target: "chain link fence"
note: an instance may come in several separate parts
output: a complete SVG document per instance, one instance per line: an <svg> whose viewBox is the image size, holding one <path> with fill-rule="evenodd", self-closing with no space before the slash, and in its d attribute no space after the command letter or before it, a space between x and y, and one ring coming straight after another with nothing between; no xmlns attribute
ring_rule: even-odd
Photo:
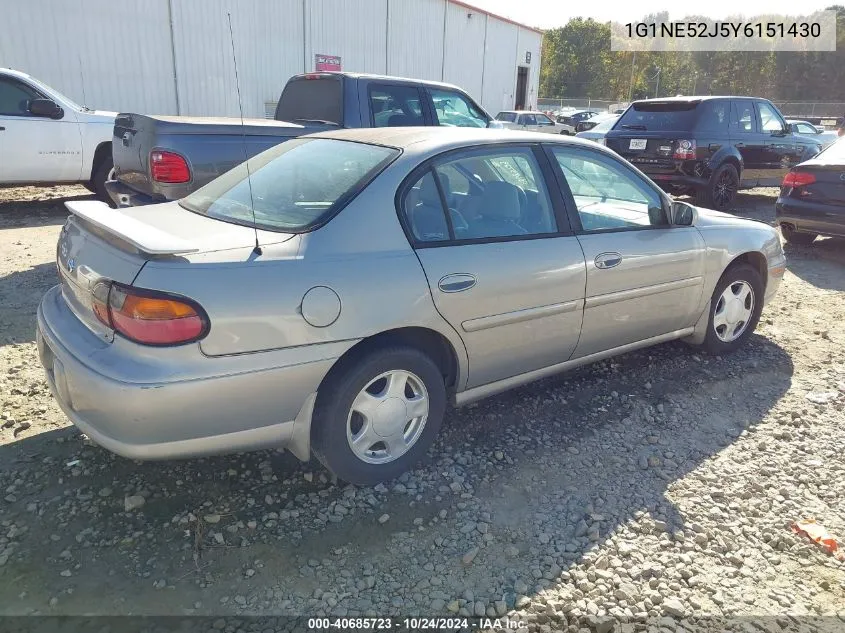
<svg viewBox="0 0 845 633"><path fill-rule="evenodd" d="M554 111L566 108L585 109L603 111L609 111L610 107L618 105L622 107L626 107L628 103L620 104L617 100L582 98L560 99L539 98L537 101L538 110L545 111Z"/></svg>

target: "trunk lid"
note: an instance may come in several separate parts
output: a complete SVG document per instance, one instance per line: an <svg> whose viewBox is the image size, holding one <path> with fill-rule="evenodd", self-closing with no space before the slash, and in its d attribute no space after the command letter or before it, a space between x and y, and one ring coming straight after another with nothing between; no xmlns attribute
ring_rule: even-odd
<svg viewBox="0 0 845 633"><path fill-rule="evenodd" d="M129 209L115 210L100 202L79 201L65 203L71 214L61 232L57 247L57 263L63 298L71 310L90 330L111 343L115 332L97 318L94 308L97 299L111 281L131 285L145 264L152 259L174 258L216 251L251 247L255 244L256 234L253 228L227 223L188 211L174 202ZM259 231L258 236L263 244L286 241L293 235Z"/></svg>
<svg viewBox="0 0 845 633"><path fill-rule="evenodd" d="M812 159L803 163L792 171L810 173L817 179L813 183L799 188L798 197L805 201L845 207L845 163L839 164L832 164L823 160ZM841 219L845 222L845 216Z"/></svg>

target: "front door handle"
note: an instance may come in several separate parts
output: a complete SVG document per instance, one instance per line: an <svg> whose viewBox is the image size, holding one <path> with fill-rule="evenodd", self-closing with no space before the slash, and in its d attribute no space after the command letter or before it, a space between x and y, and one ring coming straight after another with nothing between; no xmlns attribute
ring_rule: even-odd
<svg viewBox="0 0 845 633"><path fill-rule="evenodd" d="M742 142L738 142L733 145L737 148L744 148L745 146L746 145Z"/></svg>
<svg viewBox="0 0 845 633"><path fill-rule="evenodd" d="M618 253L613 252L611 253L604 253L597 255L594 261L597 269L607 269L617 267L622 261L622 255Z"/></svg>
<svg viewBox="0 0 845 633"><path fill-rule="evenodd" d="M438 285L439 289L445 293L453 293L467 290L475 286L477 282L477 278L473 274L457 273L446 275L439 280Z"/></svg>
<svg viewBox="0 0 845 633"><path fill-rule="evenodd" d="M0 131L5 131L6 128L1 126L0 127Z"/></svg>

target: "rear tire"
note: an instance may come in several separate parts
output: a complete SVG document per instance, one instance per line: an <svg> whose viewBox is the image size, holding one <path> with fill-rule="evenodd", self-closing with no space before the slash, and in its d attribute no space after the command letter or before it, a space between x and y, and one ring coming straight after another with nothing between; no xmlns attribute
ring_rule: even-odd
<svg viewBox="0 0 845 633"><path fill-rule="evenodd" d="M737 170L731 163L724 163L713 172L707 185L696 192L696 205L717 210L724 211L732 207L739 187L739 175Z"/></svg>
<svg viewBox="0 0 845 633"><path fill-rule="evenodd" d="M113 160L110 154L101 160L94 170L91 183L94 191L98 199L108 204L113 207L115 206L108 193L105 188L105 182L108 180L113 169Z"/></svg>
<svg viewBox="0 0 845 633"><path fill-rule="evenodd" d="M763 306L764 288L760 275L755 268L747 264L736 264L726 270L717 284L711 297L706 338L700 346L711 354L722 355L734 352L745 344L757 326Z"/></svg>
<svg viewBox="0 0 845 633"><path fill-rule="evenodd" d="M371 485L395 478L410 469L421 460L437 436L445 414L446 390L443 375L433 360L421 351L410 347L384 347L376 349L333 369L319 390L312 421L312 450L321 463L341 480L358 485Z"/></svg>
<svg viewBox="0 0 845 633"><path fill-rule="evenodd" d="M791 244L803 246L810 246L814 241L818 235L811 233L800 233L790 226L783 223L780 227L784 240Z"/></svg>

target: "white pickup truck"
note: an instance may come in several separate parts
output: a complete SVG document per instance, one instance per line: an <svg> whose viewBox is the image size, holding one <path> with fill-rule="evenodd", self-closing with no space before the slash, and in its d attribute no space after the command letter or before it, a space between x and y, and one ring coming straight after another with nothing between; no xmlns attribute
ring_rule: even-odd
<svg viewBox="0 0 845 633"><path fill-rule="evenodd" d="M0 186L31 184L81 183L104 200L109 201L104 185L112 169L112 139L115 113L92 110L77 104L60 93L22 72L0 68Z"/></svg>

